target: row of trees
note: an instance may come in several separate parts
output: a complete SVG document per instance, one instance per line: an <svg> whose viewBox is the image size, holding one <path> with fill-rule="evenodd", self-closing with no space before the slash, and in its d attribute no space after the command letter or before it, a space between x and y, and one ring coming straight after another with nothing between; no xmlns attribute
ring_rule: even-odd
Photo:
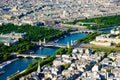
<svg viewBox="0 0 120 80"><path fill-rule="evenodd" d="M31 43L31 41L36 41L43 40L45 38L48 40L52 40L59 37L60 36L64 35L66 32L60 31L55 29L42 27L32 26L27 24L25 25L20 25L22 26L15 25L11 23L7 23L9 24L4 24L1 26L0 27L0 33L7 34L5 33L17 32L22 33L26 32L27 34L27 36L23 39L18 40L21 42L18 44L9 46L9 47L2 44L0 44L1 48L0 46L0 52L3 53L8 53L15 52L22 53L31 49L34 49L35 44Z"/></svg>
<svg viewBox="0 0 120 80"><path fill-rule="evenodd" d="M88 29L96 29L105 28L109 27L116 26L120 25L120 15L116 15L114 16L109 16L96 18L86 19L88 18L81 20L75 20L71 22L62 22L65 24L74 25L78 23L78 22L89 23L95 23L98 25L84 24L82 25L87 26Z"/></svg>
<svg viewBox="0 0 120 80"><path fill-rule="evenodd" d="M119 43L115 45L117 46L115 47L119 47L120 49L120 43Z"/></svg>
<svg viewBox="0 0 120 80"><path fill-rule="evenodd" d="M31 73L32 72L37 70L38 64L38 62L41 67L44 65L51 65L52 62L53 64L53 62L56 57L54 56L47 56L45 59L41 60L39 60L39 61L29 65L26 70L22 73L16 75L10 78L10 80L17 80L21 77ZM73 47L69 47L71 48L61 48L56 51L56 55L69 54L67 55L71 54L71 53L73 49ZM66 69L70 67L70 64L64 64L66 65L62 65L63 69Z"/></svg>
<svg viewBox="0 0 120 80"><path fill-rule="evenodd" d="M65 54L70 55L73 49L73 47L69 47L71 48L61 48L57 50L56 51L56 55L60 55Z"/></svg>
<svg viewBox="0 0 120 80"><path fill-rule="evenodd" d="M10 59L11 55L6 53L2 53L1 54L2 50L4 50L4 52L6 47L2 47L5 45L2 43L0 43L0 62Z"/></svg>
<svg viewBox="0 0 120 80"><path fill-rule="evenodd" d="M44 65L49 64L47 63L53 62L53 61L55 58L55 56L48 56L47 58L43 60L39 60L39 61L32 64L28 66L26 70L22 73L16 75L10 78L10 80L19 80L19 78L28 74L32 72L37 70L38 64L39 63L41 67Z"/></svg>
<svg viewBox="0 0 120 80"><path fill-rule="evenodd" d="M0 56L0 62L8 60L14 57L10 54L6 53L1 53Z"/></svg>
<svg viewBox="0 0 120 80"><path fill-rule="evenodd" d="M0 44L0 52L3 53L8 53L15 52L22 53L31 49L34 49L35 45L36 44L32 43L24 41L25 42L22 42L18 44L10 46L5 46L4 44Z"/></svg>
<svg viewBox="0 0 120 80"><path fill-rule="evenodd" d="M15 52L23 53L24 52L31 49L34 49L35 44L31 43L31 41L40 41L38 40L46 38L48 40L52 40L59 37L60 36L64 35L66 32L61 31L54 29L42 27L33 26L29 25L22 25L20 26L9 23L10 24L7 24L0 26L0 33L4 33L2 34L13 32L18 32L22 33L25 32L27 33L27 37L26 35L25 39L20 39L20 43L16 45L8 46L6 46L1 43L0 46L0 53L1 51L3 55L6 55L6 53ZM39 61L32 64L28 66L28 67L25 71L25 72L18 74L10 78L12 79L9 80L17 80L21 77L26 75L32 72L37 70L38 64L39 62L40 66L41 66L45 65L49 63L53 62L53 61L55 58L55 56L48 56L47 58L43 60L39 60ZM69 48L67 54L70 53L71 49L70 51ZM0 59L4 59L2 55L2 58L0 55ZM61 50L64 51L64 50L65 49Z"/></svg>
<svg viewBox="0 0 120 80"><path fill-rule="evenodd" d="M64 71L65 68L66 70L70 67L70 63L69 63L62 65Z"/></svg>
<svg viewBox="0 0 120 80"><path fill-rule="evenodd" d="M88 43L96 38L96 36L100 35L102 33L98 33L97 32L93 33L87 34L89 35L83 38L78 39L77 42L84 43Z"/></svg>
<svg viewBox="0 0 120 80"><path fill-rule="evenodd" d="M66 33L65 32L50 28L41 27L28 25L29 24L19 26L17 25L11 24L13 23L10 23L0 26L0 33L4 33L2 34L13 32L18 32L22 33L26 32L28 34L25 38L26 41L40 41L38 40L46 38L48 40L54 40L52 39L57 38L62 35Z"/></svg>

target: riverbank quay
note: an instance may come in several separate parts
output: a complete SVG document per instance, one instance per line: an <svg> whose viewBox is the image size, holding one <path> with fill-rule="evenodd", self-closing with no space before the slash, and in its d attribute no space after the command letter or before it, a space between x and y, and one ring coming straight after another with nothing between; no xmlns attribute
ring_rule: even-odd
<svg viewBox="0 0 120 80"><path fill-rule="evenodd" d="M79 48L80 50L76 50L74 49L74 51L73 52L75 52L76 54L78 54L78 51L80 51L82 54L79 58L81 59L81 56L83 56L83 58L87 59L91 57L91 62L95 60L95 57L96 57L96 62L101 63L103 61L103 63L105 63L106 60L104 62L104 58L107 58L107 56L109 56L109 54L112 52L108 53L107 51L106 53L102 54L102 56L100 56L101 55L101 53L99 52L100 54L93 54L93 56L91 56L92 54L90 52L89 57L87 53L86 56L85 55L83 56L84 50L81 52L82 45L81 44ZM98 66L99 67L100 65L98 66L98 64L96 64L95 66L91 64L92 65L93 69L91 69L93 73L93 71L96 71L96 66ZM56 65L58 65L57 62L59 62L60 61L60 59L56 59L56 61L58 61L56 62ZM107 73L108 72L107 69L107 68L105 73ZM64 60L66 61L66 56ZM99 69L97 69L98 72L99 72ZM109 69L109 65L108 65L108 69ZM86 69L88 69L88 67L86 67ZM62 61L63 59L61 59L62 62L64 62ZM86 51L86 53L89 51ZM113 59L113 60L116 60L116 59ZM113 66L116 66L113 64ZM87 45L85 45L86 47ZM59 58L61 58L60 56ZM78 59L77 57L76 59ZM110 62L108 61L108 63ZM75 70L74 68L73 70ZM83 72L85 71L83 70ZM65 55L62 55L65 56ZM116 72L113 72L116 73ZM83 46L84 47L84 45ZM86 58L86 57L88 57ZM98 58L98 57L100 57ZM72 66L72 67L74 67ZM118 68L116 67L116 68ZM71 70L71 68L70 69ZM31 73L31 74L33 74ZM81 61L81 60L80 60ZM86 61L85 62L86 62ZM104 64L103 64L104 65ZM82 68L83 69L83 68ZM85 69L85 68L84 68ZM78 69L79 70L79 69ZM68 71L67 71L68 72ZM91 73L91 72L90 73ZM102 74L102 73L101 73ZM74 80L74 79L73 79Z"/></svg>
<svg viewBox="0 0 120 80"><path fill-rule="evenodd" d="M70 34L83 33L89 33L87 34L91 33L94 33L96 31L94 30L90 30L86 29L84 30L77 30L79 31L70 32Z"/></svg>
<svg viewBox="0 0 120 80"><path fill-rule="evenodd" d="M24 73L26 70L20 71L18 70L17 72L7 77L7 80L11 79L10 78L10 77L15 76L15 75Z"/></svg>
<svg viewBox="0 0 120 80"><path fill-rule="evenodd" d="M72 25L74 28L73 24L74 25L76 26L79 22L80 24L77 26L82 26L88 29L92 29L96 30L97 29L108 28L112 26L119 26L120 25L119 21L120 19L120 15L113 15L115 16L110 16L95 18L88 18L81 20L76 20L68 22L64 22L63 24ZM90 23L95 23L93 24L88 24ZM84 25L84 23L85 23L85 24ZM86 25L86 23L87 23L87 24Z"/></svg>
<svg viewBox="0 0 120 80"><path fill-rule="evenodd" d="M66 36L66 37L61 39L58 41L55 42L58 43L63 43L63 44L68 42L69 41L70 43L71 39L75 39L72 41L79 39L77 38L82 38L83 36L83 32L82 34L80 33L78 33L78 34ZM48 54L50 51L47 52L47 53ZM86 36L85 34L84 38ZM79 34L79 36L77 35ZM78 46L79 46L79 45L78 44ZM76 46L76 48L77 48L77 47ZM45 48L45 50L46 50L46 49ZM42 53L42 52L41 51L41 53ZM15 73L15 72L14 71L14 73ZM12 72L12 74L13 74L13 73Z"/></svg>
<svg viewBox="0 0 120 80"><path fill-rule="evenodd" d="M94 52L89 49L81 48L76 48L76 50L75 48L71 54L71 56L69 55L64 55L66 54L62 55L56 56L56 59L54 59L53 64L49 66L48 65L44 66L42 66L38 64L38 69L35 71L31 73L20 78L19 80L33 79L37 79L37 80L41 79L45 80L49 78L52 80L53 80L53 77L56 80L58 80L58 78L60 75L60 77L63 76L62 78L59 78L61 80L77 80L84 79L84 73L85 75L87 71L87 74L90 74L90 76L86 76L86 78L93 79L93 80L96 79L100 78L99 79L101 80L102 77L100 75L102 74L101 71L106 70L109 69L109 64L108 64L107 69L105 68L107 67L100 67L102 65L104 65L105 62L107 63L109 63L109 58L106 56L110 56L108 55L112 53L107 53L101 52L94 54L91 53ZM109 73L108 71L104 71L104 73ZM95 72L99 72L99 74L94 74L92 73L97 73ZM85 52L81 52L81 50L85 50ZM38 76L42 74L46 76ZM113 66L117 69L113 63L112 67ZM106 62L106 58L108 58L107 61L108 62ZM49 75L54 75L50 77ZM14 78L14 80L18 80L16 79ZM101 68L99 70L99 67ZM95 77L92 76L95 75ZM57 72L60 71L59 73ZM116 72L111 72L114 73ZM71 77L68 76L70 75ZM81 72L78 72L79 71ZM104 75L105 77L105 74Z"/></svg>
<svg viewBox="0 0 120 80"><path fill-rule="evenodd" d="M1 80L1 79L6 80L6 77L18 71L18 70L21 71L27 68L27 66L35 61L35 59L33 62L33 58L31 61L31 58L20 58L19 60L2 69L3 70L6 72L4 75L0 76L0 79ZM61 45L61 43L65 44L68 42L69 42L69 44L72 39L74 41L80 37L83 37L87 35L79 33L74 35L69 35L69 33L67 37L65 34L65 37L61 37L60 41L59 39L59 42L56 43L60 43ZM55 49L51 48L53 49L47 48L46 50L46 47L42 47L44 48L40 50L38 47L37 51L36 49L34 53L30 53L33 54L34 54L37 55L35 54L42 55L52 55L53 56L56 50L56 47ZM22 44L19 44L18 48L17 46L14 46L14 50L11 51L14 52L12 51L16 52L17 49L17 51L20 50L18 51L25 49L25 44L26 46L29 45L29 43L26 45L26 43ZM43 39L39 38L42 40L45 38L43 36ZM7 49L3 49L6 51L7 51ZM60 39L60 36L58 35L59 37ZM57 37L56 39L58 39ZM35 44L34 46L36 46ZM8 46L7 48L9 48ZM26 50L28 50L27 48Z"/></svg>
<svg viewBox="0 0 120 80"><path fill-rule="evenodd" d="M97 29L97 31L106 29L108 28L100 28L102 29ZM115 26L113 27L108 27L111 28L117 28L119 26Z"/></svg>
<svg viewBox="0 0 120 80"><path fill-rule="evenodd" d="M48 56L44 59L41 59L36 62L33 63L26 68L25 71L21 72L23 73L17 74L9 78L9 80L19 80L19 78L28 74L32 72L37 70L38 63L39 65L40 63L40 66L52 64L50 63L57 57L53 56Z"/></svg>
<svg viewBox="0 0 120 80"><path fill-rule="evenodd" d="M9 60L1 63L0 66L1 69L10 64L13 63L13 62L18 60L18 58L14 58L16 59Z"/></svg>

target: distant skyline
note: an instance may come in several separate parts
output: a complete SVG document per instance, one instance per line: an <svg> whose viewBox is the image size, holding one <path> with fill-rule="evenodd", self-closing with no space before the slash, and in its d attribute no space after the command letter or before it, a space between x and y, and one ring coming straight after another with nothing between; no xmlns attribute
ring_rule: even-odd
<svg viewBox="0 0 120 80"><path fill-rule="evenodd" d="M11 23L11 22L15 24L21 25L22 24L29 24L33 25L37 22L43 22L47 20L67 21L69 21L77 19L83 19L87 17L87 18L96 17L112 15L120 14L120 0L0 0L0 24L5 23Z"/></svg>

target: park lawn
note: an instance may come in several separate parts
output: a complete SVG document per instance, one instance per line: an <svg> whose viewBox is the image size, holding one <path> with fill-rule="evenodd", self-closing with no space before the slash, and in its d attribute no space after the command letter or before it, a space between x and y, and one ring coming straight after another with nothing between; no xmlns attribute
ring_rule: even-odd
<svg viewBox="0 0 120 80"><path fill-rule="evenodd" d="M119 53L120 53L120 48L112 46L104 46L94 45L90 44L90 47L95 50L100 51L108 52L115 51Z"/></svg>
<svg viewBox="0 0 120 80"><path fill-rule="evenodd" d="M93 18L88 19L88 18L80 20L76 20L69 22L63 22L63 24L66 24L73 25L77 24L81 26L87 26L88 29L97 29L106 28L114 26L119 26L120 24L120 15L115 15L113 16L107 16L103 17ZM82 25L82 23L83 23L83 24Z"/></svg>

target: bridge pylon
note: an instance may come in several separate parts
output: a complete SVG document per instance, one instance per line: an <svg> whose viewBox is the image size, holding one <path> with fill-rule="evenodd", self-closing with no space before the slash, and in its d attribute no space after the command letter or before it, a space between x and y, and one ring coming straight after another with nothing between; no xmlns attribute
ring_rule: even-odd
<svg viewBox="0 0 120 80"><path fill-rule="evenodd" d="M68 41L67 44L67 48L70 48L70 45Z"/></svg>
<svg viewBox="0 0 120 80"><path fill-rule="evenodd" d="M42 72L41 71L40 62L38 62L37 74L38 73Z"/></svg>
<svg viewBox="0 0 120 80"><path fill-rule="evenodd" d="M45 44L46 43L46 39L44 37L43 43Z"/></svg>
<svg viewBox="0 0 120 80"><path fill-rule="evenodd" d="M71 46L73 46L73 41L71 39Z"/></svg>
<svg viewBox="0 0 120 80"><path fill-rule="evenodd" d="M42 43L42 42L43 41L39 40L39 44L41 47Z"/></svg>

